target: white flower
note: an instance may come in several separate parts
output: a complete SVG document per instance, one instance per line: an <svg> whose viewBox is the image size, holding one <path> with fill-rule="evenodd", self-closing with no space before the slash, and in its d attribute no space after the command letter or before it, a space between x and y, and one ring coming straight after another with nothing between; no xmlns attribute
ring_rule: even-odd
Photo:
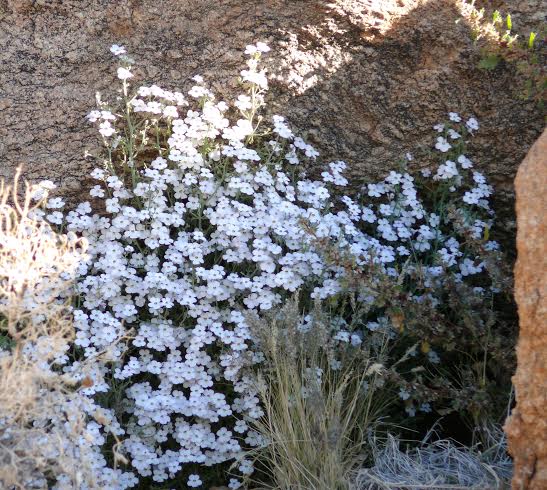
<svg viewBox="0 0 547 490"><path fill-rule="evenodd" d="M386 192L385 187L383 184L367 184L368 190L368 195L371 197L379 197Z"/></svg>
<svg viewBox="0 0 547 490"><path fill-rule="evenodd" d="M479 200L481 196L475 192L473 191L467 191L462 198L465 203L473 205L474 204L478 204Z"/></svg>
<svg viewBox="0 0 547 490"><path fill-rule="evenodd" d="M89 192L92 197L97 197L101 198L104 197L105 193L102 187L97 185L98 186L94 186Z"/></svg>
<svg viewBox="0 0 547 490"><path fill-rule="evenodd" d="M117 77L121 80L126 80L132 77L133 77L133 75L128 68L120 67L117 70Z"/></svg>
<svg viewBox="0 0 547 490"><path fill-rule="evenodd" d="M138 90L137 92L139 96L144 97L149 97L152 93L150 87L141 86Z"/></svg>
<svg viewBox="0 0 547 490"><path fill-rule="evenodd" d="M60 211L56 211L52 213L47 215L46 218L50 223L59 225L62 224L63 220L63 215Z"/></svg>
<svg viewBox="0 0 547 490"><path fill-rule="evenodd" d="M442 152L446 152L452 147L445 138L441 137L438 137L435 146L435 148Z"/></svg>
<svg viewBox="0 0 547 490"><path fill-rule="evenodd" d="M472 132L479 129L479 125L478 121L474 118L472 117L466 121L466 126L469 132L473 133Z"/></svg>
<svg viewBox="0 0 547 490"><path fill-rule="evenodd" d="M41 180L37 185L41 188L50 191L56 189L57 186L50 180Z"/></svg>
<svg viewBox="0 0 547 490"><path fill-rule="evenodd" d="M199 476L195 474L190 474L192 475L189 475L187 483L188 486L194 488L198 487L202 485L202 482Z"/></svg>
<svg viewBox="0 0 547 490"><path fill-rule="evenodd" d="M428 360L433 363L436 364L440 363L440 358L436 352L435 351L431 349L427 354Z"/></svg>
<svg viewBox="0 0 547 490"><path fill-rule="evenodd" d="M452 129L449 129L448 131L448 135L449 135L451 139L458 139L462 136L459 133Z"/></svg>
<svg viewBox="0 0 547 490"><path fill-rule="evenodd" d="M63 208L65 204L63 199L59 197L49 199L47 203L46 204L46 208L51 209L61 209Z"/></svg>
<svg viewBox="0 0 547 490"><path fill-rule="evenodd" d="M91 122L96 122L100 117L101 119L101 111L97 110L94 110L87 114L86 118Z"/></svg>
<svg viewBox="0 0 547 490"><path fill-rule="evenodd" d="M178 112L175 106L166 106L163 110L163 115L166 117L172 118L174 119L179 117Z"/></svg>
<svg viewBox="0 0 547 490"><path fill-rule="evenodd" d="M239 95L237 100L234 105L239 109L243 111L250 109L252 106L251 99L249 96L245 95Z"/></svg>
<svg viewBox="0 0 547 490"><path fill-rule="evenodd" d="M268 52L271 50L270 49L265 43L261 42L257 42L256 45L247 45L245 50L245 54L252 55L259 52L264 53Z"/></svg>
<svg viewBox="0 0 547 490"><path fill-rule="evenodd" d="M471 160L469 159L464 155L460 155L457 160L461 165L463 169L468 169L473 167L473 164Z"/></svg>
<svg viewBox="0 0 547 490"><path fill-rule="evenodd" d="M432 410L430 403L422 403L419 408L419 410L425 413L429 413L433 411Z"/></svg>
<svg viewBox="0 0 547 490"><path fill-rule="evenodd" d="M399 396L402 400L406 400L410 398L410 393L407 391L401 388L399 392Z"/></svg>
<svg viewBox="0 0 547 490"><path fill-rule="evenodd" d="M100 112L100 118L104 120L115 120L116 118L116 116L111 112L107 110L103 110L101 111Z"/></svg>
<svg viewBox="0 0 547 490"><path fill-rule="evenodd" d="M449 119L454 122L459 122L461 121L461 117L458 113L454 112L449 112Z"/></svg>
<svg viewBox="0 0 547 490"><path fill-rule="evenodd" d="M257 50L256 45L247 45L245 49L244 53L248 55L252 55L259 51Z"/></svg>
<svg viewBox="0 0 547 490"><path fill-rule="evenodd" d="M460 271L463 276L473 275L481 272L484 266L482 262L477 264L472 260L466 257L460 264Z"/></svg>
<svg viewBox="0 0 547 490"><path fill-rule="evenodd" d="M270 47L264 43L262 42L258 42L257 41L256 46L257 51L264 53L268 52L270 51Z"/></svg>
<svg viewBox="0 0 547 490"><path fill-rule="evenodd" d="M243 80L254 84L263 89L268 89L268 83L267 78L264 71L259 72L251 70L243 70L240 72Z"/></svg>
<svg viewBox="0 0 547 490"><path fill-rule="evenodd" d="M115 55L115 56L119 56L126 53L126 51L125 47L115 44L113 44L110 48L111 53Z"/></svg>
<svg viewBox="0 0 547 490"><path fill-rule="evenodd" d="M243 140L246 136L251 135L254 131L252 124L249 120L245 119L241 119L237 121L236 125L225 129L223 133L223 137L231 141L239 141ZM240 159L242 155L240 152Z"/></svg>
<svg viewBox="0 0 547 490"><path fill-rule="evenodd" d="M454 161L447 160L445 163L440 165L434 178L438 180L446 180L459 175L459 173L456 165Z"/></svg>
<svg viewBox="0 0 547 490"><path fill-rule="evenodd" d="M274 127L273 131L278 134L281 138L292 139L294 136L292 132L286 124L284 117L277 115L273 116Z"/></svg>
<svg viewBox="0 0 547 490"><path fill-rule="evenodd" d="M486 179L482 173L478 172L473 172L473 179L476 183L480 184L484 184L486 183Z"/></svg>
<svg viewBox="0 0 547 490"><path fill-rule="evenodd" d="M206 88L202 86L198 85L192 87L188 94L189 95L195 98L199 98L210 95L210 91Z"/></svg>
<svg viewBox="0 0 547 490"><path fill-rule="evenodd" d="M103 180L105 177L105 172L103 169L95 168L91 173L90 175L93 179L98 180Z"/></svg>
<svg viewBox="0 0 547 490"><path fill-rule="evenodd" d="M231 478L228 486L231 490L236 490L240 488L241 488L242 484L240 481L234 478Z"/></svg>
<svg viewBox="0 0 547 490"><path fill-rule="evenodd" d="M103 136L108 137L115 133L115 130L111 125L109 121L105 121L99 124L99 131Z"/></svg>

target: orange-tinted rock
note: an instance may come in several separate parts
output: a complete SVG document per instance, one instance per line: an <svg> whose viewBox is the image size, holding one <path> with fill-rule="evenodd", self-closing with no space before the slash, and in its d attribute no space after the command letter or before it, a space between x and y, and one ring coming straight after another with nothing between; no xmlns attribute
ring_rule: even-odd
<svg viewBox="0 0 547 490"><path fill-rule="evenodd" d="M516 391L516 406L505 427L509 440L509 450L514 459L515 467L513 489L547 490L547 129L543 134L531 149L519 168L516 179L517 243L518 258L515 268L515 294L518 305L520 329L517 351L518 363L517 371L513 379Z"/></svg>

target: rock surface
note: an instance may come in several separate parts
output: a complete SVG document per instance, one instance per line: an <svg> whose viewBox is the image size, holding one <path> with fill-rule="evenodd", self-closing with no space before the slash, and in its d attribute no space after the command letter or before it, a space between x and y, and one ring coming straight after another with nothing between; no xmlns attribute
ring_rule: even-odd
<svg viewBox="0 0 547 490"><path fill-rule="evenodd" d="M547 304L547 196L545 192L547 188L547 128L540 139L536 142L519 168L516 179L517 243L518 256L515 269L515 295L518 306L520 330L517 348L518 368L513 380L516 392L516 406L505 428L508 435L510 452L514 459L515 467L513 489L544 490L547 486Z"/></svg>
<svg viewBox="0 0 547 490"><path fill-rule="evenodd" d="M459 17L458 0L274 0L263 1L219 0L129 0L121 2L106 0L0 0L0 112L3 118L0 127L0 176L10 177L18 165L23 164L25 176L33 180L47 178L59 183L64 194L81 200L85 175L92 165L84 151L98 148L95 133L83 118L94 106L95 93L112 94L116 71L108 47L113 43L124 44L140 65L137 82L161 84L167 88L189 88L189 78L198 72L210 81L215 93L229 97L235 87L234 77L242 67L244 45L260 40L270 43L269 70L275 79L269 98L270 112L286 114L291 124L321 150L325 159L346 159L355 185L388 172L406 152L432 145L432 126L451 110L478 117L482 125L474 156L496 185L501 198L498 207L506 209L504 228L511 229L512 183L517 165L542 128L543 118L532 102L519 101L514 94L519 81L512 68L501 66L492 73L476 68L480 55L470 39L469 26ZM510 8L516 23L535 25L537 13L545 13L547 0L512 1L496 1L494 7Z"/></svg>

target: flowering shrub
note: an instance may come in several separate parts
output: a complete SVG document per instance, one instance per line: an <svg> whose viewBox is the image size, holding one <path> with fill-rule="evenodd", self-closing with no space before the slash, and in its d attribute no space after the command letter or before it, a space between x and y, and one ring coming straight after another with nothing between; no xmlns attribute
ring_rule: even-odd
<svg viewBox="0 0 547 490"><path fill-rule="evenodd" d="M510 272L496 242L489 239L491 220L482 215L486 222L476 218L482 213L489 214L486 200L478 199L474 189L456 193L453 178L442 179L446 168L454 168L453 160L445 160L433 175L427 168L422 170L426 178L416 178L416 187L422 197L421 204L438 212L426 212L436 223L429 228L438 238L424 244L416 242L408 249L402 244L396 250L403 253L387 267L376 264L358 265L353 254L342 254L335 245L323 243L324 256L344 269L340 292L329 301L328 312L337 328L332 333L334 339L353 343L361 341L373 347L388 342L382 354L376 354L381 365L380 385L389 392L396 391L400 403L392 403L386 414L399 418L397 407L402 405L407 415L399 423L422 428L421 421L409 419L421 413L426 418L431 411L441 415L456 414L462 422L476 429L502 420L509 402L510 380L515 364L514 353L515 331L511 316L507 311L511 306L511 289ZM385 232L393 221L387 224L378 221L370 229L372 233ZM471 200L476 207L485 206L477 215L461 204ZM374 211L392 201L392 195L370 206ZM375 185L367 187L369 193L378 190ZM474 179L482 180L480 174L474 173ZM426 232L427 228L420 226L419 231ZM388 177L383 184L389 186Z"/></svg>
<svg viewBox="0 0 547 490"><path fill-rule="evenodd" d="M243 450L262 442L250 423L264 415L252 379L245 368L261 361L261 353L254 345L245 312L261 313L283 304L298 289L302 298L338 301L356 271L374 271L370 281L352 297L367 328L354 330L341 313L332 326L335 344L361 343L371 334L394 337L404 331L403 313L379 304L385 295L376 278L387 277L405 286L406 299L414 304L441 305L440 293L450 280L456 285L471 284L475 297L486 300L497 289L484 278L489 265L470 241L479 241L481 250L494 253L498 245L487 238L493 214L487 200L493 191L465 153L465 142L478 128L478 121L451 113L449 124L435 126L439 134L435 147L443 159L437 169L423 169L423 185L403 169L391 172L384 181L366 186L361 200L335 194L348 183L343 174L345 162L331 162L318 180L308 179L298 164L314 162L319 152L291 131L283 117L275 115L269 125L260 113L269 82L258 61L270 49L261 42L245 50L249 58L240 79L243 92L232 105L217 100L198 75L188 94L166 91L155 85L131 89L133 60L117 44L110 49L119 62L117 74L122 84L121 94L112 105L102 102L87 118L97 126L105 145L102 163L91 175L99 183L91 190L92 202L84 202L64 215L60 198L51 199L42 214L47 220L85 237L89 241L88 257L79 265L78 304L75 313L77 360L66 363L66 372L76 372L81 362L107 350L114 365L95 364L83 393L103 404L104 423L96 423L91 441L98 450L112 435L124 437L123 448L141 481L163 482L175 478L190 487L208 486L211 473L203 469L237 459L236 470L245 477L254 471ZM103 488L129 488L137 479L114 470L104 473ZM442 362L433 337L422 339L420 357L432 367ZM431 409L425 404L416 407L411 385L400 396L408 399L407 412ZM229 482L230 489L241 487L236 475ZM108 465L100 453L96 465Z"/></svg>
<svg viewBox="0 0 547 490"><path fill-rule="evenodd" d="M434 147L440 154L433 159L441 161L435 168L424 167L415 178L408 173L392 171L382 182L367 185L355 201L342 197L350 214L361 217L360 231L368 234L369 238L389 247L388 260L376 259L364 264L356 257L362 257L362 249L355 244L350 245L350 253L343 256L329 244L323 250L345 269L343 289L337 299L338 304L346 305L346 310L340 313L352 330L366 326L364 340L371 341L370 335L391 337L391 354L385 357L385 380L394 383L408 416L435 411L443 415L456 412L474 427L488 422L497 413L503 415L507 404L514 359L514 331L499 303L510 301L511 286L510 273L497 243L489 238L495 215L488 202L493 190L466 154L466 142L480 126L473 117L464 122L459 114L451 112L447 122L435 125L434 129L438 134ZM352 302L341 300L348 292L353 293Z"/></svg>

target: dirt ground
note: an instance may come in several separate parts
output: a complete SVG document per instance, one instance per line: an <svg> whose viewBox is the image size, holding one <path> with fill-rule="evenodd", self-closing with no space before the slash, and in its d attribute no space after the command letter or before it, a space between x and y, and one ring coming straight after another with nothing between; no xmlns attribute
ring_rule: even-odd
<svg viewBox="0 0 547 490"><path fill-rule="evenodd" d="M490 73L476 67L481 56L471 39L469 25L460 17L459 0L280 0L258 1L228 0L131 0L116 2L108 0L0 0L0 147L0 176L10 177L18 165L24 165L24 175L30 179L53 179L69 199L82 199L91 162L84 153L97 148L96 134L83 118L94 106L95 93L112 94L116 72L108 48L113 43L123 44L139 63L137 81L184 89L191 85L189 78L198 73L210 81L215 92L228 98L236 88L234 79L242 66L244 45L261 40L273 47L266 61L274 79L269 97L269 111L286 115L292 125L320 149L325 160L346 159L354 186L387 173L407 153L431 146L433 134L431 128L451 110L479 118L481 129L475 140L473 156L497 187L502 226L510 237L514 234L513 179L518 165L543 128L545 116L533 103L517 99L519 78L514 69L503 64ZM546 18L547 0L512 1L485 1L486 6L512 12L516 31L535 28Z"/></svg>

